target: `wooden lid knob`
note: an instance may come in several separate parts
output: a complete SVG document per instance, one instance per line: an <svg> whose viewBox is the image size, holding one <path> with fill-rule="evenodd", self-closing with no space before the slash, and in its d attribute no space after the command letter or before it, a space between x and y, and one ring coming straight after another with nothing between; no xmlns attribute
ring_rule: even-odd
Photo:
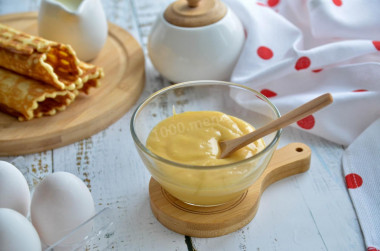
<svg viewBox="0 0 380 251"><path fill-rule="evenodd" d="M193 8L198 6L200 0L187 0L188 4L189 7Z"/></svg>
<svg viewBox="0 0 380 251"><path fill-rule="evenodd" d="M225 4L218 0L179 0L169 5L169 6L164 13L164 18L170 23L176 26L185 27L199 27L208 25L216 22L223 18L227 12L227 8Z"/></svg>

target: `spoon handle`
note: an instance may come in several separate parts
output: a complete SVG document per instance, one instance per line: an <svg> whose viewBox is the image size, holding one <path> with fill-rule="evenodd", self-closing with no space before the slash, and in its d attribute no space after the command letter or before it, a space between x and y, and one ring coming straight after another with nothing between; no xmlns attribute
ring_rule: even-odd
<svg viewBox="0 0 380 251"><path fill-rule="evenodd" d="M331 93L326 93L310 101L291 111L277 119L262 127L250 133L238 138L219 142L219 145L221 149L221 153L220 158L224 158L234 151L267 135L291 124L315 112L332 103L333 99Z"/></svg>

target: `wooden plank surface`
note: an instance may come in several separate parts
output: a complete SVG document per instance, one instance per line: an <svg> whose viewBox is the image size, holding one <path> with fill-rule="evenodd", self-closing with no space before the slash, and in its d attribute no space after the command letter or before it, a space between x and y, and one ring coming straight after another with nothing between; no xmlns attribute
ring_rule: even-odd
<svg viewBox="0 0 380 251"><path fill-rule="evenodd" d="M136 104L131 110L108 128L90 137L62 148L35 154L23 155L26 166L36 183L49 173L59 171L66 171L74 173L84 181L91 190L98 211L108 206L115 208L114 220L117 224L113 237L114 241L109 249L114 250L189 250L193 248L199 251L208 250L301 250L356 250L360 251L365 249L362 234L351 202L346 189L341 165L342 147L294 128L284 129L279 148L291 142L301 142L306 144L312 149L311 168L306 173L291 177L273 184L263 193L258 211L253 221L239 231L225 236L213 238L189 238L166 229L154 217L149 206L148 187L150 176L138 156L133 144L129 129L129 121ZM129 31L141 44L146 55L147 37L157 15L171 0L102 0L103 5L109 20ZM155 91L167 86L169 82L160 76L146 56L146 85L138 103ZM38 0L0 0L0 14L38 10ZM9 156L0 159L10 161L17 156ZM98 246L89 247L89 250L100 250Z"/></svg>

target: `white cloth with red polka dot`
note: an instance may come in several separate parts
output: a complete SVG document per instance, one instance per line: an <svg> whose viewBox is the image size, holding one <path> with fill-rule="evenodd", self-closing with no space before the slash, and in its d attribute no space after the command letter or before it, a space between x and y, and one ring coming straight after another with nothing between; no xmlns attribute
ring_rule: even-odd
<svg viewBox="0 0 380 251"><path fill-rule="evenodd" d="M368 127L380 117L380 0L361 1L357 0L269 0L257 1L253 0L223 0L240 19L246 31L246 41L231 78L232 82L243 84L259 91L270 99L283 114L299 106L324 93L331 93L334 99L333 104L297 122L293 126L345 146L349 145ZM367 195L368 201L355 202L355 197L351 197L358 213L362 202L369 204L371 200L375 200L379 212L380 193L363 186L362 191ZM380 169L369 169L367 175L378 177L372 181L380 181ZM380 241L369 243L365 235L367 247L380 248ZM358 215L361 226L371 228L372 224L362 223L369 220ZM372 219L379 226L380 213L376 213ZM349 169L355 173L355 169L361 169L362 165L353 164ZM360 141L362 145L361 151L366 151L367 147L366 143ZM241 103L249 103L249 100L242 98ZM372 158L378 161L379 152ZM369 162L372 155L367 155ZM369 229L365 234L375 229Z"/></svg>
<svg viewBox="0 0 380 251"><path fill-rule="evenodd" d="M365 239L367 245L368 251L372 251L379 250L380 244L380 181L379 176L374 175L374 173L380 173L380 119L378 119L357 138L345 151L342 159L344 168L344 172L347 186L359 219Z"/></svg>

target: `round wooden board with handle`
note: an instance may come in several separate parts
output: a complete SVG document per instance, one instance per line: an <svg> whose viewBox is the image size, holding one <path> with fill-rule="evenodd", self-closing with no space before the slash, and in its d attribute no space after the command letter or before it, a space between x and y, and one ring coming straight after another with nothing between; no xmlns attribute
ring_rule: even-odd
<svg viewBox="0 0 380 251"><path fill-rule="evenodd" d="M109 34L105 45L97 58L90 62L104 69L105 76L101 81L101 86L95 89L91 89L89 95L80 94L76 99L66 110L55 115L39 118L24 122L20 122L15 118L0 112L0 156L6 156L33 153L52 149L66 145L88 137L106 128L124 115L138 99L144 87L145 80L144 63L144 54L138 42L125 30L109 22ZM0 17L0 23L33 35L37 35L37 13L31 12L6 15Z"/></svg>
<svg viewBox="0 0 380 251"><path fill-rule="evenodd" d="M267 187L277 181L293 175L305 172L310 168L311 150L306 144L298 143L292 143L276 151L267 167L259 178L240 198L222 205L213 207L199 207L186 204L172 196L162 188L158 182L152 178L149 185L150 203L152 211L158 221L168 228L178 233L194 237L200 237L204 238L215 237L225 235L235 231L247 225L255 216L259 206L259 202L262 194Z"/></svg>

